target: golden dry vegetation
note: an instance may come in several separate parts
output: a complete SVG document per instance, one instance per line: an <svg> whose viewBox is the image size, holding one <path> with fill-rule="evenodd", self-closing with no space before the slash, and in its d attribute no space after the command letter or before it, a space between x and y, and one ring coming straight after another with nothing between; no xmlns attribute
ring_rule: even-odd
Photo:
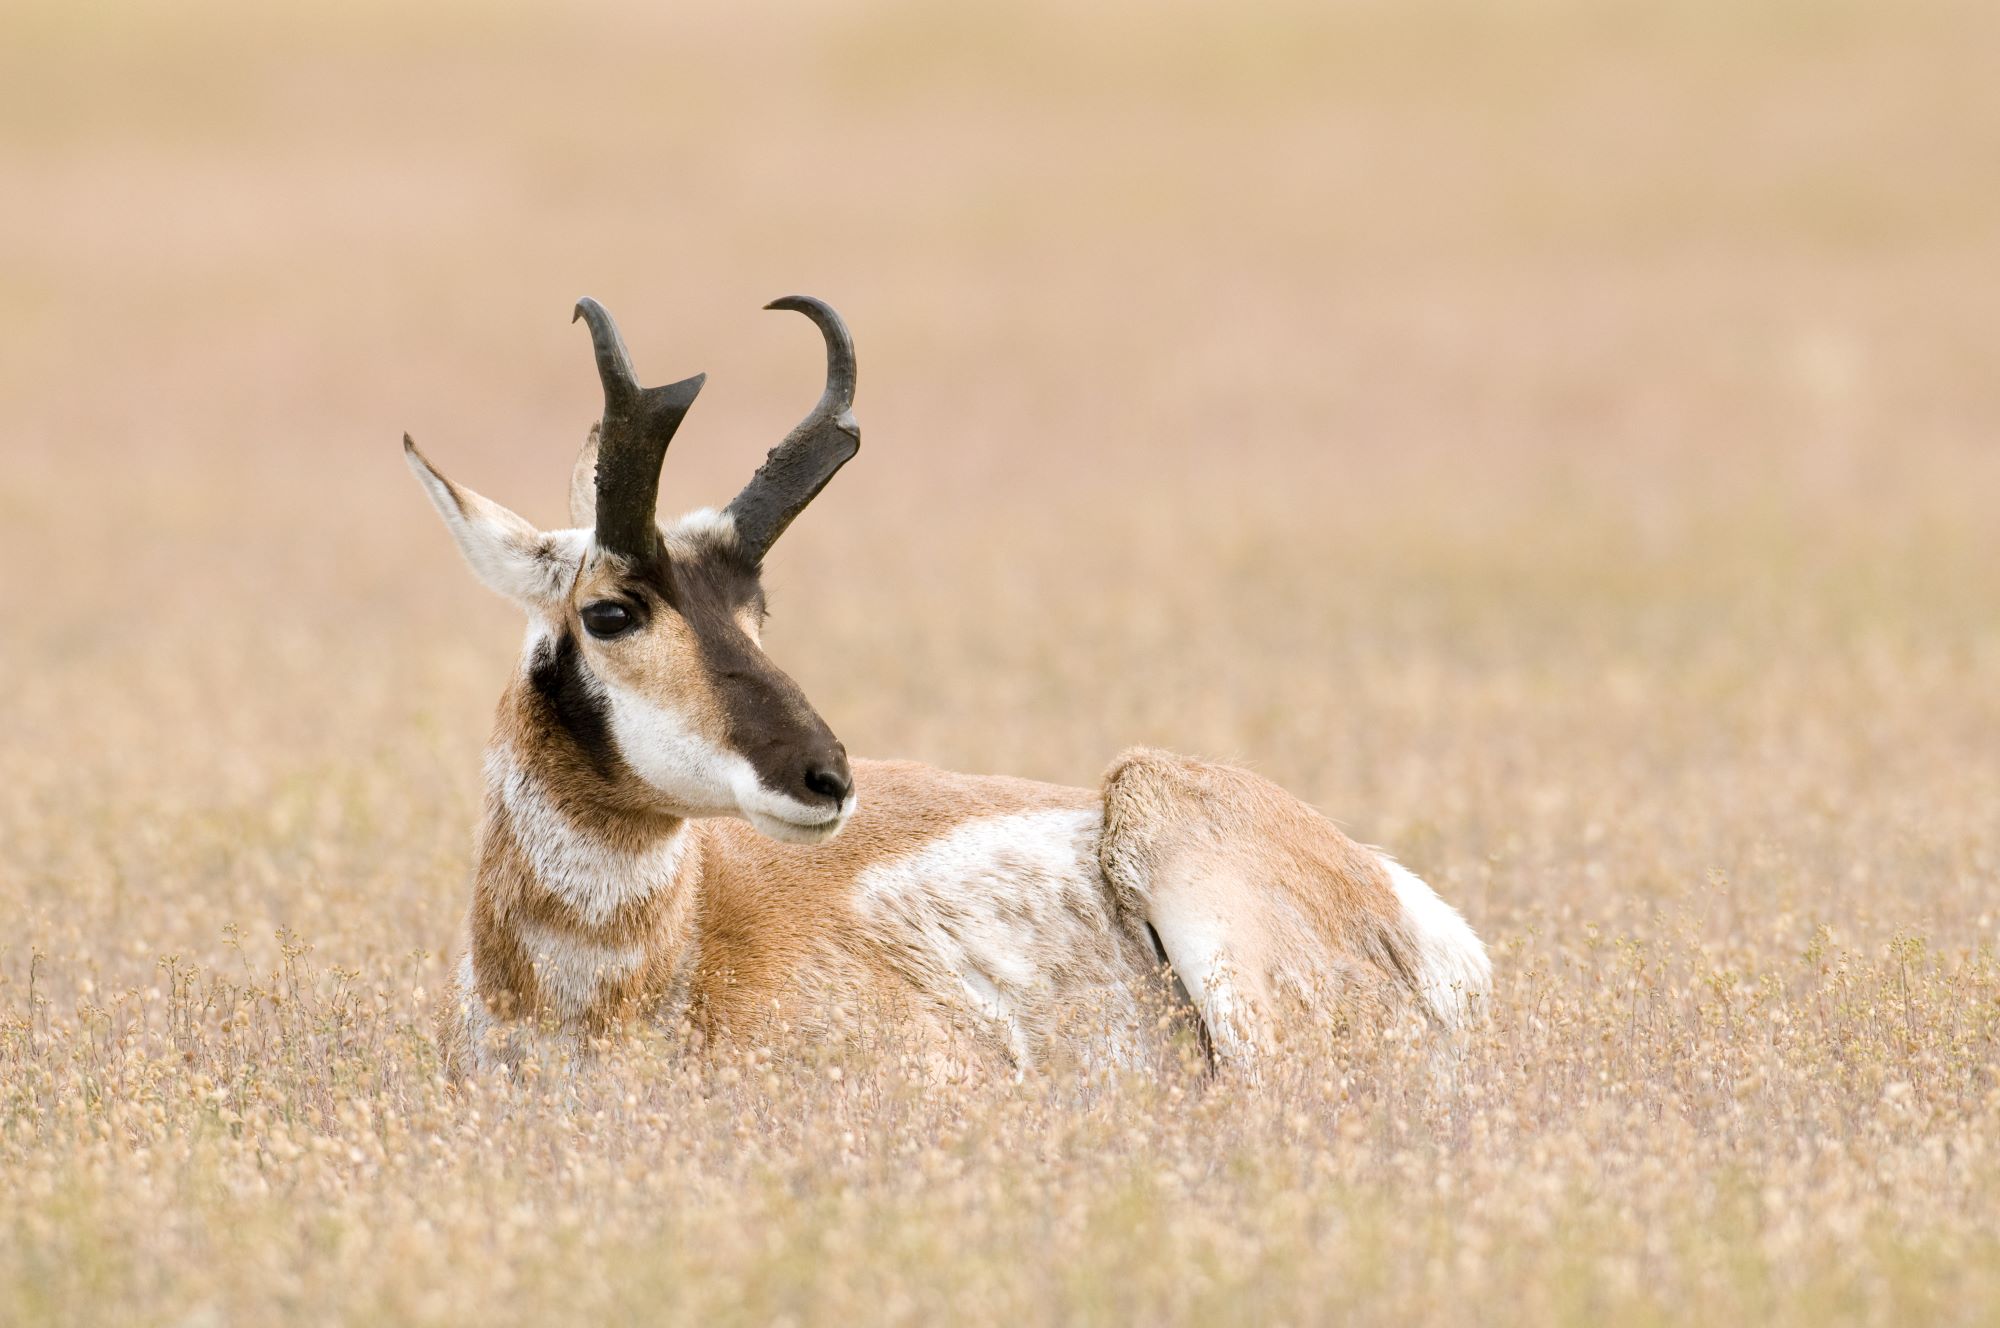
<svg viewBox="0 0 2000 1328"><path fill-rule="evenodd" d="M0 1249L0 1320L10 1324L725 1322L1991 1322L2000 1315L2000 294L2000 9L1970 0L1092 6L29 3L0 43ZM859 335L865 450L778 551L769 644L854 751L1086 783L1126 743L1245 759L1429 876L1492 943L1499 985L1452 1094L1432 1094L1394 1049L1338 1035L1256 1087L1166 1080L942 1090L866 1054L693 1068L640 1038L588 1072L452 1097L437 1084L428 1020L465 890L482 739L519 627L466 576L399 460L406 427L450 473L550 523L596 395L573 298L605 299L652 378L712 373L668 466L667 504L723 499L817 391L811 330L757 308L793 288L830 297Z"/></svg>

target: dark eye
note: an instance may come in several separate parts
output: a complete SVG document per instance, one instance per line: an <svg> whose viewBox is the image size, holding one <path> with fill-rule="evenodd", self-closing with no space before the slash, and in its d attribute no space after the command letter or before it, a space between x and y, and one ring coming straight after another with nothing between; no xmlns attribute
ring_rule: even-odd
<svg viewBox="0 0 2000 1328"><path fill-rule="evenodd" d="M611 639L623 634L636 624L634 616L624 605L611 601L598 601L584 606L580 612L581 619L586 630L594 637L601 639Z"/></svg>

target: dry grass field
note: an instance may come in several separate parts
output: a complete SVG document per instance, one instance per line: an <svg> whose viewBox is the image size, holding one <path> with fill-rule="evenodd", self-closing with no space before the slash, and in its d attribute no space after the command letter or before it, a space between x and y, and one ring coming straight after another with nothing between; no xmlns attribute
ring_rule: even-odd
<svg viewBox="0 0 2000 1328"><path fill-rule="evenodd" d="M2000 1318L2000 610L2000 8L1967 0L1012 6L95 3L11 7L0 72L0 1323L85 1323L1990 1323ZM946 1090L858 1054L692 1066L639 1037L587 1073L451 1094L439 1084L429 1021L466 891L483 740L520 626L467 576L399 458L406 427L450 473L550 524L597 394L574 297L610 304L650 378L712 375L667 464L666 507L723 500L818 391L811 329L758 306L796 288L831 298L857 330L865 448L774 557L769 645L853 751L1088 784L1122 746L1143 741L1248 762L1428 876L1493 946L1498 990L1451 1094L1431 1093L1397 1050L1345 1035L1256 1085L1147 1080Z"/></svg>

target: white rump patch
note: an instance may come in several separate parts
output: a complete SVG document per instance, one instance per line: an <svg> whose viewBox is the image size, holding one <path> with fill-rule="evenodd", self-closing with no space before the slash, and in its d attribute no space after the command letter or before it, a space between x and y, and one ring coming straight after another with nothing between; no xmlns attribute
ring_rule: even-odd
<svg viewBox="0 0 2000 1328"><path fill-rule="evenodd" d="M1450 1027L1462 1027L1472 1012L1473 1004L1490 990L1491 963L1483 944L1458 911L1441 899L1428 884L1383 852L1378 853L1418 947L1418 977L1423 996L1439 1019Z"/></svg>
<svg viewBox="0 0 2000 1328"><path fill-rule="evenodd" d="M619 850L578 829L550 800L538 779L520 766L507 747L491 748L486 759L488 784L498 793L516 838L540 884L575 909L581 921L590 926L604 926L624 903L644 898L673 881L680 867L688 833L684 825L638 853Z"/></svg>

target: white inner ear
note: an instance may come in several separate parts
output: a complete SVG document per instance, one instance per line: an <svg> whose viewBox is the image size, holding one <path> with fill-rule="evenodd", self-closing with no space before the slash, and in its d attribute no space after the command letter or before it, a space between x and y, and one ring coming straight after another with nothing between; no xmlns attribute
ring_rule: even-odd
<svg viewBox="0 0 2000 1328"><path fill-rule="evenodd" d="M596 501L596 472L600 442L600 425L593 423L581 448L571 474L569 504L571 525L587 530L594 528Z"/></svg>
<svg viewBox="0 0 2000 1328"><path fill-rule="evenodd" d="M490 589L526 607L544 607L566 596L589 542L588 530L541 531L513 511L443 477L406 439L406 459L447 526L460 551L480 581Z"/></svg>

